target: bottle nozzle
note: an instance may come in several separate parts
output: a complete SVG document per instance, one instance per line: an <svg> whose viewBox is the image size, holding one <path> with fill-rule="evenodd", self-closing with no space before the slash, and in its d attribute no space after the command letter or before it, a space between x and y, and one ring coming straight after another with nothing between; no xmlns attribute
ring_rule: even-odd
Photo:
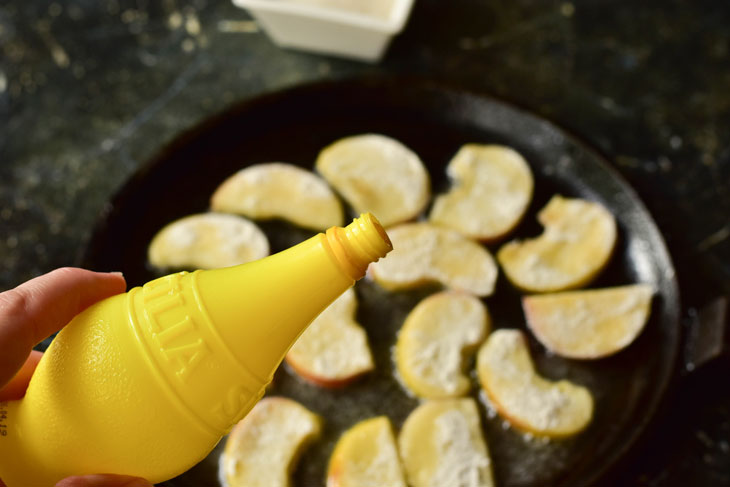
<svg viewBox="0 0 730 487"><path fill-rule="evenodd" d="M354 280L358 280L364 276L369 264L386 255L392 248L392 244L386 232L375 216L370 213L365 213L345 227L332 227L326 231L327 239L339 263Z"/></svg>

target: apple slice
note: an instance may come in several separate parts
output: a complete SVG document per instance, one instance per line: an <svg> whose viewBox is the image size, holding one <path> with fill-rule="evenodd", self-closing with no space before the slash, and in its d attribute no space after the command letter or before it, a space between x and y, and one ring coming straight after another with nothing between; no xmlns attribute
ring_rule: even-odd
<svg viewBox="0 0 730 487"><path fill-rule="evenodd" d="M387 289L396 290L406 289L433 282L440 283L448 288L464 291L479 296L487 296L493 293L497 272L497 267L493 258L486 248L455 231L439 227L426 223L410 223L396 226L387 231L393 245L393 250L384 258L370 266L371 275L379 284Z"/></svg>
<svg viewBox="0 0 730 487"><path fill-rule="evenodd" d="M338 387L346 384L374 368L372 356L368 345L366 333L355 320L357 301L355 291L351 288L344 293L317 317L303 333L287 354L286 361L293 370L303 378L315 384L326 387Z"/></svg>
<svg viewBox="0 0 730 487"><path fill-rule="evenodd" d="M398 373L406 387L417 396L431 399L464 396L470 390L470 381L463 373L465 357L472 354L488 334L489 318L486 308L481 300L468 294L453 292L442 292L430 296L419 303L408 315L398 336L395 352Z"/></svg>
<svg viewBox="0 0 730 487"><path fill-rule="evenodd" d="M327 476L327 487L407 487L401 465L390 421L387 416L381 416L359 422L344 433L338 441L330 458Z"/></svg>
<svg viewBox="0 0 730 487"><path fill-rule="evenodd" d="M475 401L469 398L426 401L415 409L407 418L398 437L400 452L410 487L490 487L494 485L490 457L481 429L478 411Z"/></svg>
<svg viewBox="0 0 730 487"><path fill-rule="evenodd" d="M281 397L267 397L256 404L249 414L235 426L228 437L220 464L222 478L229 487L286 487L291 485L290 476L302 451L321 434L321 418L293 400Z"/></svg>
<svg viewBox="0 0 730 487"><path fill-rule="evenodd" d="M252 222L240 216L215 213L205 213L184 217L167 225L155 235L148 249L148 259L151 265L161 269L209 269L232 266L256 260L267 256L269 252L269 243L264 233Z"/></svg>
<svg viewBox="0 0 730 487"><path fill-rule="evenodd" d="M428 219L436 224L454 229L469 237L490 242L500 239L513 230L521 220L531 201L533 189L533 178L530 168L522 156L510 148L498 145L467 144L461 147L447 167L447 173L452 181L452 186L448 193L436 197Z"/></svg>
<svg viewBox="0 0 730 487"><path fill-rule="evenodd" d="M653 291L651 286L639 284L610 288L567 292L523 297L522 303L528 325L537 339L549 350L564 357L582 359L595 359L610 355L628 346L639 334L646 323L649 316Z"/></svg>
<svg viewBox="0 0 730 487"><path fill-rule="evenodd" d="M585 428L590 422L593 412L593 398L587 389L565 380L553 382L540 377L535 370L522 332L518 330L501 329L493 332L479 351L477 357L477 373L481 384L499 414L517 428L536 435L551 437L564 437L576 434Z"/></svg>
<svg viewBox="0 0 730 487"><path fill-rule="evenodd" d="M214 211L240 214L250 218L263 220L277 218L283 219L302 227L317 230L324 230L332 226L341 226L344 218L341 203L327 183L312 172L287 163L273 162L253 165L243 169L227 179L216 189L211 199L211 207Z"/></svg>
<svg viewBox="0 0 730 487"><path fill-rule="evenodd" d="M387 136L376 134L365 134L340 139L321 151L315 165L318 172L338 191L357 213L371 212L376 215L383 226L388 226L412 219L422 211L428 202L430 194L430 184L428 174L422 162L416 154L398 141Z"/></svg>
<svg viewBox="0 0 730 487"><path fill-rule="evenodd" d="M499 250L497 257L507 277L515 286L529 292L552 292L576 288L586 285L602 270L609 260L616 241L617 232L615 218L600 204L580 199L570 199L555 195L538 214L538 219L546 229L539 237L521 242L515 241L507 243Z"/></svg>

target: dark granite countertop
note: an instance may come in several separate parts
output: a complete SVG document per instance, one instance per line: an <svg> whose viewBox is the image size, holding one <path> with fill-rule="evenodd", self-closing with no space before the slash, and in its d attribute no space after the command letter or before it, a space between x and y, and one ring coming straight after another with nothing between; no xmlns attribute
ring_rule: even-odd
<svg viewBox="0 0 730 487"><path fill-rule="evenodd" d="M418 0L406 30L395 40L383 61L376 65L277 49L246 13L227 1L72 0L0 2L0 289L6 289L47 270L76 263L93 224L110 197L139 166L178 133L239 100L309 81L369 74L406 74L430 77L506 99L550 119L600 150L637 190L662 229L677 267L687 319L713 298L730 291L730 3L714 1L611 1L577 2L513 0ZM730 486L730 393L725 381L715 389L702 386L708 376L727 377L721 370L704 372L701 380L687 382L667 407L666 413L613 485L688 485Z"/></svg>

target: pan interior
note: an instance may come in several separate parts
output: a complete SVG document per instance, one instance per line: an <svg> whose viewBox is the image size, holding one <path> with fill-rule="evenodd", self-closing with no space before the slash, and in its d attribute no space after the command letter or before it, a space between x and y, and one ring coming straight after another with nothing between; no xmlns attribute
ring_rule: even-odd
<svg viewBox="0 0 730 487"><path fill-rule="evenodd" d="M320 149L343 136L373 132L398 139L417 153L429 169L434 194L448 188L444 167L463 143L499 143L513 147L527 159L535 176L535 194L529 210L514 237L530 237L541 233L535 216L554 193L597 200L613 212L619 225L619 242L611 262L592 287L644 282L653 285L656 291L650 321L637 341L615 356L597 361L573 361L550 355L528 333L532 355L541 374L552 379L565 378L588 387L596 400L595 418L588 429L573 439L545 442L527 438L487 412L475 380L472 396L479 400L485 434L493 460L496 480L499 486L589 485L625 453L647 423L661 399L674 366L679 337L677 288L671 261L656 226L636 195L596 153L548 122L498 101L425 82L397 80L358 80L308 85L243 103L180 136L138 172L116 196L109 212L98 222L83 264L97 270L122 270L132 287L158 276L146 263L146 247L157 230L172 220L208 209L209 196L224 179L249 164L282 160L311 169ZM391 350L404 317L425 296L436 291L435 287L393 294L364 279L355 286L359 301L358 320L366 329L377 367L375 373L341 390L326 390L302 382L284 366L277 372L271 394L282 394L296 399L325 418L324 436L302 458L293 476L297 487L323 485L329 453L342 432L359 420L385 413L398 429L418 401L408 396L394 378ZM500 275L496 292L485 300L496 328L525 328L519 295ZM168 486L217 485L217 469L222 444L190 472L164 483ZM313 234L282 222L260 222L275 253Z"/></svg>

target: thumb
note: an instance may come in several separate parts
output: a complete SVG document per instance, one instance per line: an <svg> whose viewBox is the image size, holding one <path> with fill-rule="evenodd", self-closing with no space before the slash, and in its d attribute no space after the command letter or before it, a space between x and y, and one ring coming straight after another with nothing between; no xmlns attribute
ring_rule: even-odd
<svg viewBox="0 0 730 487"><path fill-rule="evenodd" d="M55 487L154 487L151 483L142 478L108 474L77 476L69 477L57 483Z"/></svg>

